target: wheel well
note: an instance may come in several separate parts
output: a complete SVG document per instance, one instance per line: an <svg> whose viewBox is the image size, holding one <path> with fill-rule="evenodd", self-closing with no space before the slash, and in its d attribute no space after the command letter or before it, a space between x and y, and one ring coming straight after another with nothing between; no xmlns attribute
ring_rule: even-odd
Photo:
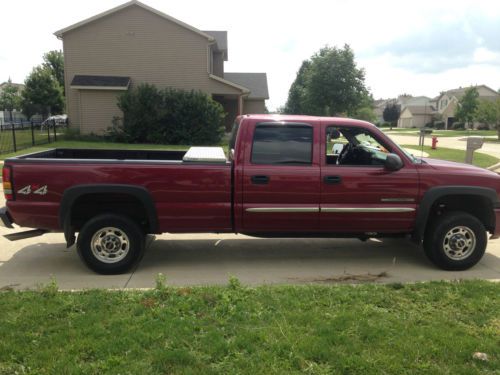
<svg viewBox="0 0 500 375"><path fill-rule="evenodd" d="M71 208L71 213L70 217L71 225L74 231L78 232L85 223L90 219L100 214L111 213L126 216L133 220L147 233L150 231L151 227L148 217L148 213L146 208L140 199L132 195L124 193L90 193L78 197L74 202Z"/></svg>
<svg viewBox="0 0 500 375"><path fill-rule="evenodd" d="M476 195L448 195L437 199L432 206L428 218L428 223L432 222L432 221L444 213L452 211L460 211L468 213L474 216L480 220L488 231L491 232L495 229L495 219L492 202L487 197Z"/></svg>

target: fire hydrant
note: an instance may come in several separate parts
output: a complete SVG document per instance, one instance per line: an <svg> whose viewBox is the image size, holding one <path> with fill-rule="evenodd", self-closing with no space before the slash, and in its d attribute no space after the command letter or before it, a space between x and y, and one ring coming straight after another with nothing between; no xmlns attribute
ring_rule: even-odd
<svg viewBox="0 0 500 375"><path fill-rule="evenodd" d="M437 147L437 142L438 144L437 136L432 136L432 143L431 147L434 151Z"/></svg>

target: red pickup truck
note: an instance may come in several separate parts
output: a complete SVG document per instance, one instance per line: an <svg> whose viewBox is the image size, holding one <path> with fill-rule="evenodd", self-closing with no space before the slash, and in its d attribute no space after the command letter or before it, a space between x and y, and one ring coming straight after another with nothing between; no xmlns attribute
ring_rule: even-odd
<svg viewBox="0 0 500 375"><path fill-rule="evenodd" d="M500 175L469 165L411 156L371 123L349 119L300 116L246 115L236 118L226 156L222 148L192 148L187 151L55 149L7 159L3 169L3 188L7 203L0 211L0 223L11 228L13 223L38 230L9 236L14 239L51 231L63 231L68 247L77 242L77 251L87 266L98 273L120 273L130 268L143 254L146 234L198 232L232 232L261 237L354 237L364 240L371 237L409 236L423 247L430 260L442 269L463 270L475 265L485 253L488 231L493 238L500 236Z"/></svg>

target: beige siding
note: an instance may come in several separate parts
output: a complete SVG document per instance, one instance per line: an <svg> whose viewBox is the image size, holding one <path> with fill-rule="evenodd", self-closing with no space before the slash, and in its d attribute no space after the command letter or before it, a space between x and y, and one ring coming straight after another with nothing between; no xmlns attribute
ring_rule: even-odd
<svg viewBox="0 0 500 375"><path fill-rule="evenodd" d="M75 74L127 76L131 77L132 85L142 82L154 84L160 87L173 87L190 90L195 89L210 93L211 81L208 76L208 40L202 36L180 26L144 9L134 5L63 34L63 45L65 57L65 71L68 112L72 124L80 127L80 119L85 118L80 113L78 90L70 89L69 85ZM90 128L95 125L82 124L84 129ZM108 119L111 113L102 115Z"/></svg>
<svg viewBox="0 0 500 375"><path fill-rule="evenodd" d="M265 101L263 100L246 100L244 101L243 110L243 114L264 114L266 111L265 105Z"/></svg>
<svg viewBox="0 0 500 375"><path fill-rule="evenodd" d="M217 79L210 79L210 84L209 88L211 93L215 95L237 95L241 94L241 90L237 88L216 80Z"/></svg>
<svg viewBox="0 0 500 375"><path fill-rule="evenodd" d="M117 106L117 95L119 95L120 91L94 90L80 90L81 120L82 125L81 132L85 134L93 133L96 134L101 134L107 130L112 124L113 117L116 116L121 117L122 113Z"/></svg>
<svg viewBox="0 0 500 375"><path fill-rule="evenodd" d="M412 126L412 115L408 108L407 108L400 114L400 118L398 120L397 127L400 128L411 128Z"/></svg>

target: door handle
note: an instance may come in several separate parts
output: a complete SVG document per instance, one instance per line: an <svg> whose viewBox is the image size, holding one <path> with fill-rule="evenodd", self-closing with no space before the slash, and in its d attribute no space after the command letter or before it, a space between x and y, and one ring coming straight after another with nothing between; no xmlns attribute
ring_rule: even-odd
<svg viewBox="0 0 500 375"><path fill-rule="evenodd" d="M324 183L329 184L337 184L341 182L341 176L325 176L324 179Z"/></svg>
<svg viewBox="0 0 500 375"><path fill-rule="evenodd" d="M251 176L251 180L253 184L267 184L269 181L269 177L264 175L253 175L255 176Z"/></svg>

